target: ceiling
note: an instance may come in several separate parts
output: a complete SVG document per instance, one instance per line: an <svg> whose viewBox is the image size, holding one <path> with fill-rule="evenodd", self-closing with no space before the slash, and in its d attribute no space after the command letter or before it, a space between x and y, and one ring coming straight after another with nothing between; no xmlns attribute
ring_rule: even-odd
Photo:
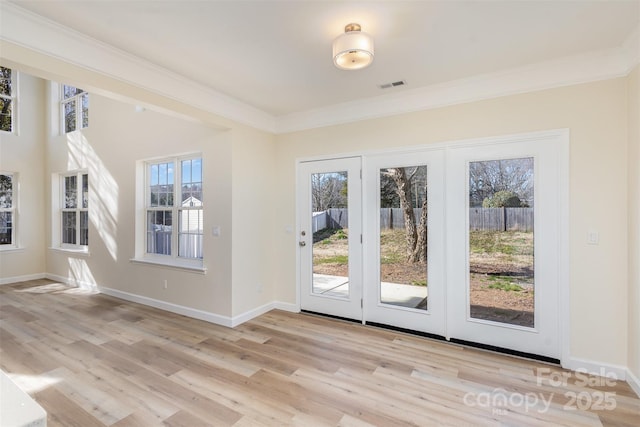
<svg viewBox="0 0 640 427"><path fill-rule="evenodd" d="M276 117L379 96L392 92L396 94L451 81L557 59L620 47L636 30L640 21L640 1L355 1L143 1L73 1L11 1L16 5L178 74ZM358 22L375 39L375 59L371 67L356 71L342 71L332 66L331 41L344 31L344 26L351 22ZM382 90L378 85L405 79L408 85Z"/></svg>

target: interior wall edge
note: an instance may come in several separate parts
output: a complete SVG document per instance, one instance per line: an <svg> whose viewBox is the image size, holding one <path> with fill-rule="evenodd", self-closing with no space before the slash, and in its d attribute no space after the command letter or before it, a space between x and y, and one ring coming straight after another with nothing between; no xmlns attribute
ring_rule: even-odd
<svg viewBox="0 0 640 427"><path fill-rule="evenodd" d="M570 357L562 360L561 363L563 368L578 372L587 373L604 377L610 377L616 380L627 381L627 373L629 372L628 367L621 365L614 364L580 358L574 357Z"/></svg>
<svg viewBox="0 0 640 427"><path fill-rule="evenodd" d="M629 385L640 398L640 379L634 375L631 369L627 369L626 374L626 381Z"/></svg>

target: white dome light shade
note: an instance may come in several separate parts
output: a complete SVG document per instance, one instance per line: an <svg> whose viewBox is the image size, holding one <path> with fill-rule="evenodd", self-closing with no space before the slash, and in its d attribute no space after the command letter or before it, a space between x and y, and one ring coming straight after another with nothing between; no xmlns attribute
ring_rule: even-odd
<svg viewBox="0 0 640 427"><path fill-rule="evenodd" d="M341 69L348 70L356 70L366 67L372 63L374 56L374 46L372 37L369 35L360 31L360 25L356 24L350 24L345 27L345 33L336 38L333 43L333 58L335 66Z"/></svg>

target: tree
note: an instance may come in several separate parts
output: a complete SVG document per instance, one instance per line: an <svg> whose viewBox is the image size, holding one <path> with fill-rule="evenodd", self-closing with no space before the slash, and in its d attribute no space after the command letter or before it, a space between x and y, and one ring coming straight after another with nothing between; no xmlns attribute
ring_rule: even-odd
<svg viewBox="0 0 640 427"><path fill-rule="evenodd" d="M400 201L398 195L397 186L393 179L392 180L391 174L386 172L386 168L380 175L380 208L391 208L400 206Z"/></svg>
<svg viewBox="0 0 640 427"><path fill-rule="evenodd" d="M399 204L404 216L406 250L407 260L412 263L425 262L427 255L427 221L428 217L427 198L426 166L417 166L419 167L401 168L391 168L381 170L381 188L383 180L382 177L390 178L393 182ZM419 222L417 225L413 209L418 203L421 203L421 208Z"/></svg>
<svg viewBox="0 0 640 427"><path fill-rule="evenodd" d="M0 208L12 208L12 194L13 184L11 175L0 174Z"/></svg>
<svg viewBox="0 0 640 427"><path fill-rule="evenodd" d="M5 67L0 67L0 130L11 132L13 130L12 119L12 97L11 99L12 91L12 70Z"/></svg>
<svg viewBox="0 0 640 427"><path fill-rule="evenodd" d="M311 175L312 196L312 208L313 212L319 212L324 211L330 208L342 208L347 206L347 175L343 172L337 172L335 173L316 173Z"/></svg>
<svg viewBox="0 0 640 427"><path fill-rule="evenodd" d="M522 203L528 206L533 206L533 158L520 158L516 159L510 159L472 162L469 165L469 194L471 207L478 207L482 205L485 199L491 199L497 193L501 191L506 191L516 195Z"/></svg>
<svg viewBox="0 0 640 427"><path fill-rule="evenodd" d="M493 195L484 199L482 205L483 208L490 208L513 207L523 207L523 203L517 195L510 191L502 190L497 192Z"/></svg>

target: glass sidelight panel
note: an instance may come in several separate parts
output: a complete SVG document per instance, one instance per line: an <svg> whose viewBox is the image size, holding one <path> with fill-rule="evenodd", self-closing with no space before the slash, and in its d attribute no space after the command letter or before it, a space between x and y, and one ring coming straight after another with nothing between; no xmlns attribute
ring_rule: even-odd
<svg viewBox="0 0 640 427"><path fill-rule="evenodd" d="M511 159L470 162L469 168L469 310L471 318L534 328L534 293L535 289L534 270L534 161L532 157Z"/></svg>
<svg viewBox="0 0 640 427"><path fill-rule="evenodd" d="M313 274L312 293L336 297L349 297L349 241L348 218L348 199L347 195L348 181L348 174L345 170L336 172L311 174L311 189L313 246L312 250Z"/></svg>
<svg viewBox="0 0 640 427"><path fill-rule="evenodd" d="M380 303L424 310L428 310L427 255L428 212L427 193L427 166L420 166L389 168L380 169L380 225L379 236L380 258Z"/></svg>

